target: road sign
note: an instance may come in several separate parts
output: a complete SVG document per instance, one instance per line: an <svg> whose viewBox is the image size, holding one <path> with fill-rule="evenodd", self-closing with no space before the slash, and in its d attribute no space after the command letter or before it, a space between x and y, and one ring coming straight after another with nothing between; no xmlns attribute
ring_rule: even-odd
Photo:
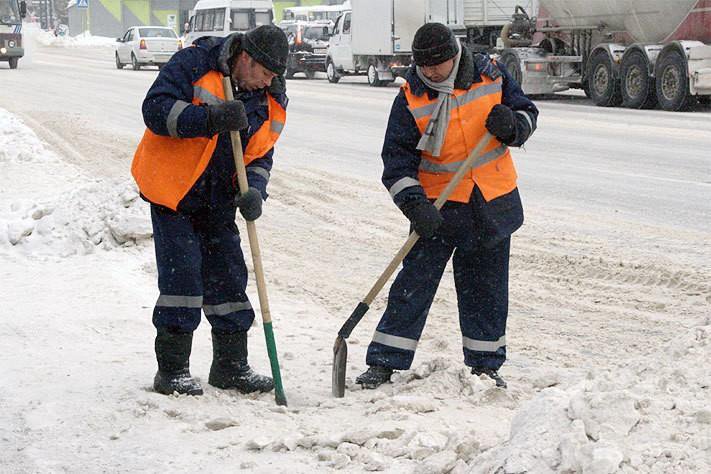
<svg viewBox="0 0 711 474"><path fill-rule="evenodd" d="M83 8L85 9L89 7L89 0L76 0L76 4L77 8Z"/></svg>

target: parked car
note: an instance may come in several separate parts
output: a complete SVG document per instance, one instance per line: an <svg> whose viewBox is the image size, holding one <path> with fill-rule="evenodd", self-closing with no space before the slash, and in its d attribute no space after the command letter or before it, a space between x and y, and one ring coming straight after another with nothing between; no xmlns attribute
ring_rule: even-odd
<svg viewBox="0 0 711 474"><path fill-rule="evenodd" d="M304 73L308 79L312 79L317 71L325 72L325 61L331 29L328 21L309 22L287 21L279 25L286 34L289 41L289 54L287 64L286 77L291 78L298 72Z"/></svg>
<svg viewBox="0 0 711 474"><path fill-rule="evenodd" d="M145 65L154 65L160 67L167 63L175 52L182 48L182 42L172 28L157 26L136 26L128 29L122 38L117 38L115 55L116 67L121 70L125 65L130 64L134 70L138 70Z"/></svg>

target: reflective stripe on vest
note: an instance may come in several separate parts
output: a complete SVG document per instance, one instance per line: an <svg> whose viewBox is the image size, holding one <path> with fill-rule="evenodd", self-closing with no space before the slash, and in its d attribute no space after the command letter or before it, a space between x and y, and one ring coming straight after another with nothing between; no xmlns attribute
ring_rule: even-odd
<svg viewBox="0 0 711 474"><path fill-rule="evenodd" d="M267 93L268 119L262 125L257 132L252 135L244 152L244 159L245 165L249 165L253 161L265 155L274 145L278 139L285 125L286 119L286 111L272 96Z"/></svg>
<svg viewBox="0 0 711 474"><path fill-rule="evenodd" d="M455 103L450 115L450 120L440 155L436 157L422 150L418 178L429 199L436 199L447 185L454 174L486 132L485 123L490 110L502 101L501 77L494 80L482 74L482 82L473 84L468 90L454 90ZM489 201L512 191L516 186L516 172L507 146L494 139L484 149L483 155L476 160L471 171L467 173L447 200L468 203L475 184L479 187L485 199ZM409 109L421 134L425 133L438 99L430 99L427 93L417 96L413 94L407 82L403 87Z"/></svg>
<svg viewBox="0 0 711 474"><path fill-rule="evenodd" d="M132 173L140 191L149 201L176 210L181 201L206 169L217 146L218 134L212 137L178 138L178 117L190 104L183 101L177 101L168 113L166 124L170 136L157 135L147 128L136 151L132 165ZM263 156L274 146L286 121L286 113L282 106L267 93L268 120L251 136L244 152L244 160L246 165ZM213 105L225 101L221 74L216 71L210 71L193 84L193 94L192 105Z"/></svg>

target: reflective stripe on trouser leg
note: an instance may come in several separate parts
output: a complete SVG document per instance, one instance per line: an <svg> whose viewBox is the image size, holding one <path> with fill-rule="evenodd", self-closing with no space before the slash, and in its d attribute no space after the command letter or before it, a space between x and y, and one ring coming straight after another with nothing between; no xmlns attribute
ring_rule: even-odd
<svg viewBox="0 0 711 474"><path fill-rule="evenodd" d="M201 308L203 303L200 240L189 217L151 204L151 213L154 235L154 241L158 274L158 284L160 293L153 312L153 323L156 328L165 328L182 332L192 332L198 327L201 316Z"/></svg>
<svg viewBox="0 0 711 474"><path fill-rule="evenodd" d="M221 332L248 331L252 323L255 315L246 293L248 273L240 243L241 239L233 217L231 221L213 223L201 230L204 292L204 303L203 310L212 327Z"/></svg>
<svg viewBox="0 0 711 474"><path fill-rule="evenodd" d="M463 348L465 365L473 367L477 366L498 370L506 359L506 347L505 334L508 309L508 275L510 238L506 238L492 247L480 246L472 250L457 249L454 254L453 263L460 318L460 325L463 337Z"/></svg>
<svg viewBox="0 0 711 474"><path fill-rule="evenodd" d="M379 323L371 343L368 348L366 361L367 365L377 365L402 370L409 369L413 361L416 346L425 324L427 316L445 267L452 253L452 247L440 238L436 237L431 239L420 239L403 262L403 266L390 289L387 307Z"/></svg>

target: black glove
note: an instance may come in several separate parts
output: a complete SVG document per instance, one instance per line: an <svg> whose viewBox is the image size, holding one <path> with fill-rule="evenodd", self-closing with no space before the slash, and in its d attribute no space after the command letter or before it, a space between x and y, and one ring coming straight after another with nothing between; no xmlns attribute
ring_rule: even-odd
<svg viewBox="0 0 711 474"><path fill-rule="evenodd" d="M486 129L501 142L506 144L511 142L515 138L516 126L516 121L514 112L507 106L502 104L496 104L492 109L489 114L486 121Z"/></svg>
<svg viewBox="0 0 711 474"><path fill-rule="evenodd" d="M211 136L217 134L228 131L238 131L248 127L248 121L244 105L241 101L231 101L207 106L207 128L208 132Z"/></svg>
<svg viewBox="0 0 711 474"><path fill-rule="evenodd" d="M428 200L415 200L403 204L401 209L404 214L410 221L416 233L423 238L431 238L443 223L444 220L439 210Z"/></svg>
<svg viewBox="0 0 711 474"><path fill-rule="evenodd" d="M261 193L256 189L250 187L246 192L240 195L235 198L235 204L246 221L254 221L262 215L262 206L263 202Z"/></svg>

